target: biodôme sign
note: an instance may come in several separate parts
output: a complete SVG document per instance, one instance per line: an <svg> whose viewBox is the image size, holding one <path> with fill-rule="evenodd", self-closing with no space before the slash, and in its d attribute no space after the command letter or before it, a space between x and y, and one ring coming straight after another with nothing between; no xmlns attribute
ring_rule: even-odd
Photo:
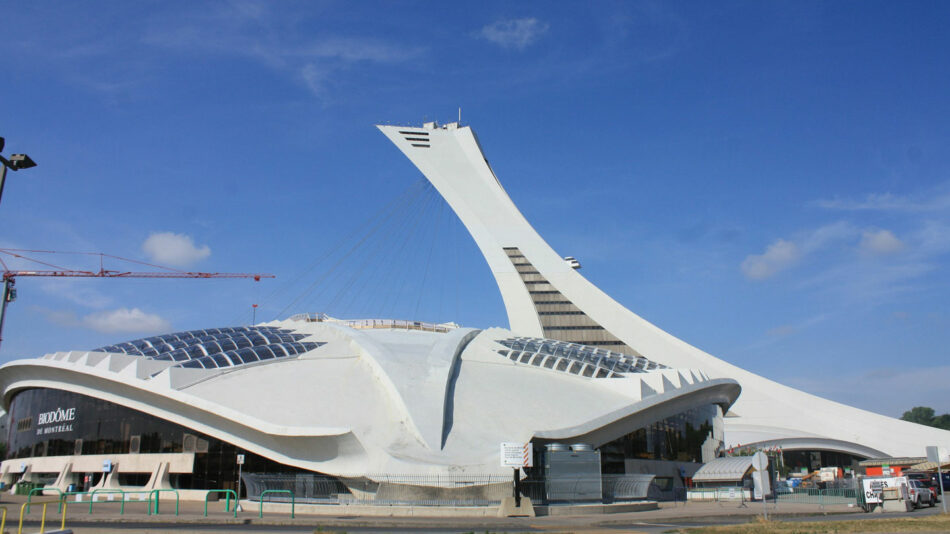
<svg viewBox="0 0 950 534"><path fill-rule="evenodd" d="M45 427L37 429L37 435L72 431L72 424L66 424L75 420L76 416L76 407L64 408L59 407L54 410L38 414L37 427ZM54 426L46 426L48 425L56 425Z"/></svg>

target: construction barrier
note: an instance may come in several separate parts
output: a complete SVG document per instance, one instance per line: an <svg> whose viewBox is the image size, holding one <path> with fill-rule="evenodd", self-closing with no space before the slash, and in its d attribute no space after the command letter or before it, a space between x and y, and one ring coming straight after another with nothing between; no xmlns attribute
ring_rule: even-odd
<svg viewBox="0 0 950 534"><path fill-rule="evenodd" d="M40 534L45 532L47 509L48 504L56 503L60 505L62 519L61 520L60 530L65 530L66 515L67 505L63 498L59 498L55 500L43 501L36 501L31 504L42 504L42 512L40 528ZM20 512L17 534L23 534L23 529L24 517L31 502L22 504ZM6 508L3 508L3 513L2 522L0 522L0 533L6 520Z"/></svg>

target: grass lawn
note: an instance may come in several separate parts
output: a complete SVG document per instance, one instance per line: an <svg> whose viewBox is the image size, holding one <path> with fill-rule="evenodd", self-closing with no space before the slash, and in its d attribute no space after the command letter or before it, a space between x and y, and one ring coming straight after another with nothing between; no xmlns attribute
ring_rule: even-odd
<svg viewBox="0 0 950 534"><path fill-rule="evenodd" d="M822 522L801 522L765 521L760 518L749 523L740 525L702 527L672 530L667 532L695 534L767 534L777 533L800 534L878 533L950 532L950 513L930 516L913 518L839 520Z"/></svg>

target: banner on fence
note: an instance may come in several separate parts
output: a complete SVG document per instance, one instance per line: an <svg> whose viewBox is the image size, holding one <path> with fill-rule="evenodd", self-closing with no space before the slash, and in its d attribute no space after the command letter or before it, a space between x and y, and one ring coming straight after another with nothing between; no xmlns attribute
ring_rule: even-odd
<svg viewBox="0 0 950 534"><path fill-rule="evenodd" d="M906 477L891 477L887 478L865 478L862 482L865 499L865 503L872 504L881 503L883 491L888 488L898 488L902 485L907 485L907 481Z"/></svg>

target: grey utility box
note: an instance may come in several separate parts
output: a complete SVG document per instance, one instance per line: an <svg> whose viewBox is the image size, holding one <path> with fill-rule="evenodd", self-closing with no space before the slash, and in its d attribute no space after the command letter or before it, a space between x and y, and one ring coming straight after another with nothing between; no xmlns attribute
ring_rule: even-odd
<svg viewBox="0 0 950 534"><path fill-rule="evenodd" d="M544 474L546 495L548 502L561 501L602 501L602 485L600 452L585 444L577 444L570 446L555 443L546 445L544 453Z"/></svg>

